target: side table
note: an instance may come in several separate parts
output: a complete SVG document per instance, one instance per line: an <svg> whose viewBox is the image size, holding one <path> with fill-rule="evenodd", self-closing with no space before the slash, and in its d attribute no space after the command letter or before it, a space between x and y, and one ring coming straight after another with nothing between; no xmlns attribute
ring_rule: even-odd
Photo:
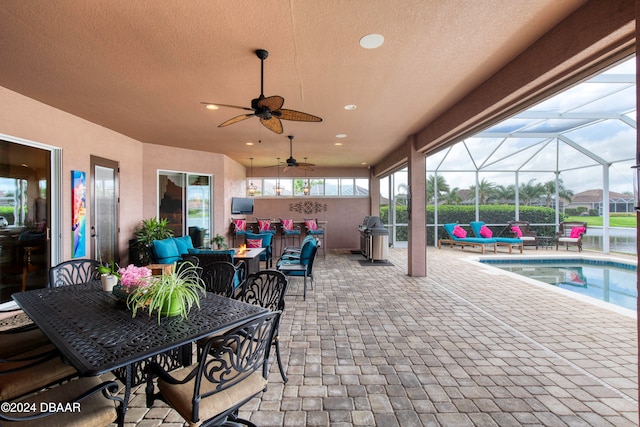
<svg viewBox="0 0 640 427"><path fill-rule="evenodd" d="M552 248L554 240L554 237L550 236L539 236L537 237L539 244L539 246L545 248L545 249Z"/></svg>

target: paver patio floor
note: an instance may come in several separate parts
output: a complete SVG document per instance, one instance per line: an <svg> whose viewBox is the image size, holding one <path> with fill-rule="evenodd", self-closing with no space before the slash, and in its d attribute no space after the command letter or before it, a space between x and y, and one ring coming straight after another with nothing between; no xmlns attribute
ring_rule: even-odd
<svg viewBox="0 0 640 427"><path fill-rule="evenodd" d="M395 266L361 266L349 251L335 251L317 259L314 267L315 285L302 300L302 279L292 279L280 328L282 354L290 381L284 385L275 362L271 368L268 391L243 407L240 415L261 426L627 426L638 424L637 341L636 318L573 298L508 274L493 272L468 260L481 255L468 250L428 248L426 278L407 277L407 249L390 249L390 260ZM134 397L126 419L128 426L183 425L181 417L158 401L152 410L144 406L144 390L141 386ZM526 250L524 255L563 255L552 251Z"/></svg>

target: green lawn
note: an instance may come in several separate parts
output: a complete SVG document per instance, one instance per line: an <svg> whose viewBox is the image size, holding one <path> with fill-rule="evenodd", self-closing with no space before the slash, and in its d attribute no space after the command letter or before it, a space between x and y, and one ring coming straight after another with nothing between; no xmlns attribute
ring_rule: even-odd
<svg viewBox="0 0 640 427"><path fill-rule="evenodd" d="M611 227L619 227L636 228L636 215L630 216L611 216L609 222ZM564 220L567 221L577 221L586 222L588 226L603 226L603 218L591 216L587 217L583 216L571 216Z"/></svg>

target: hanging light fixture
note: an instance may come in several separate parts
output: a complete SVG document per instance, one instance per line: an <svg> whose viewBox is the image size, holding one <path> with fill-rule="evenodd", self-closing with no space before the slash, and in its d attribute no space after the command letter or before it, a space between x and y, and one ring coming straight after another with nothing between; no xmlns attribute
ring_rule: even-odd
<svg viewBox="0 0 640 427"><path fill-rule="evenodd" d="M248 187L248 193L250 196L254 196L256 192L257 188L254 184L252 180L252 170L253 166L252 165L253 161L253 157L251 157L250 160L251 160L250 175L250 183Z"/></svg>
<svg viewBox="0 0 640 427"><path fill-rule="evenodd" d="M310 192L310 188L309 181L307 178L307 172L305 168L305 184L303 188L303 192L305 196L309 196ZM306 156L304 159L306 164L307 159Z"/></svg>
<svg viewBox="0 0 640 427"><path fill-rule="evenodd" d="M280 159L278 156L277 161L278 159L277 168L277 179L275 187L274 185L274 191L275 189L276 196L280 196L282 192L282 187L280 186L279 175L279 171Z"/></svg>

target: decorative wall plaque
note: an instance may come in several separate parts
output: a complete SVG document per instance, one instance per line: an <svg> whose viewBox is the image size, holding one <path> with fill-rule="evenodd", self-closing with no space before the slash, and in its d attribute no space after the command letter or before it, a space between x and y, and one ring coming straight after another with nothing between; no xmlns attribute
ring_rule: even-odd
<svg viewBox="0 0 640 427"><path fill-rule="evenodd" d="M321 203L309 201L302 201L304 202L292 203L290 204L289 209L292 212L296 212L305 214L309 214L321 212L327 212L327 203Z"/></svg>

